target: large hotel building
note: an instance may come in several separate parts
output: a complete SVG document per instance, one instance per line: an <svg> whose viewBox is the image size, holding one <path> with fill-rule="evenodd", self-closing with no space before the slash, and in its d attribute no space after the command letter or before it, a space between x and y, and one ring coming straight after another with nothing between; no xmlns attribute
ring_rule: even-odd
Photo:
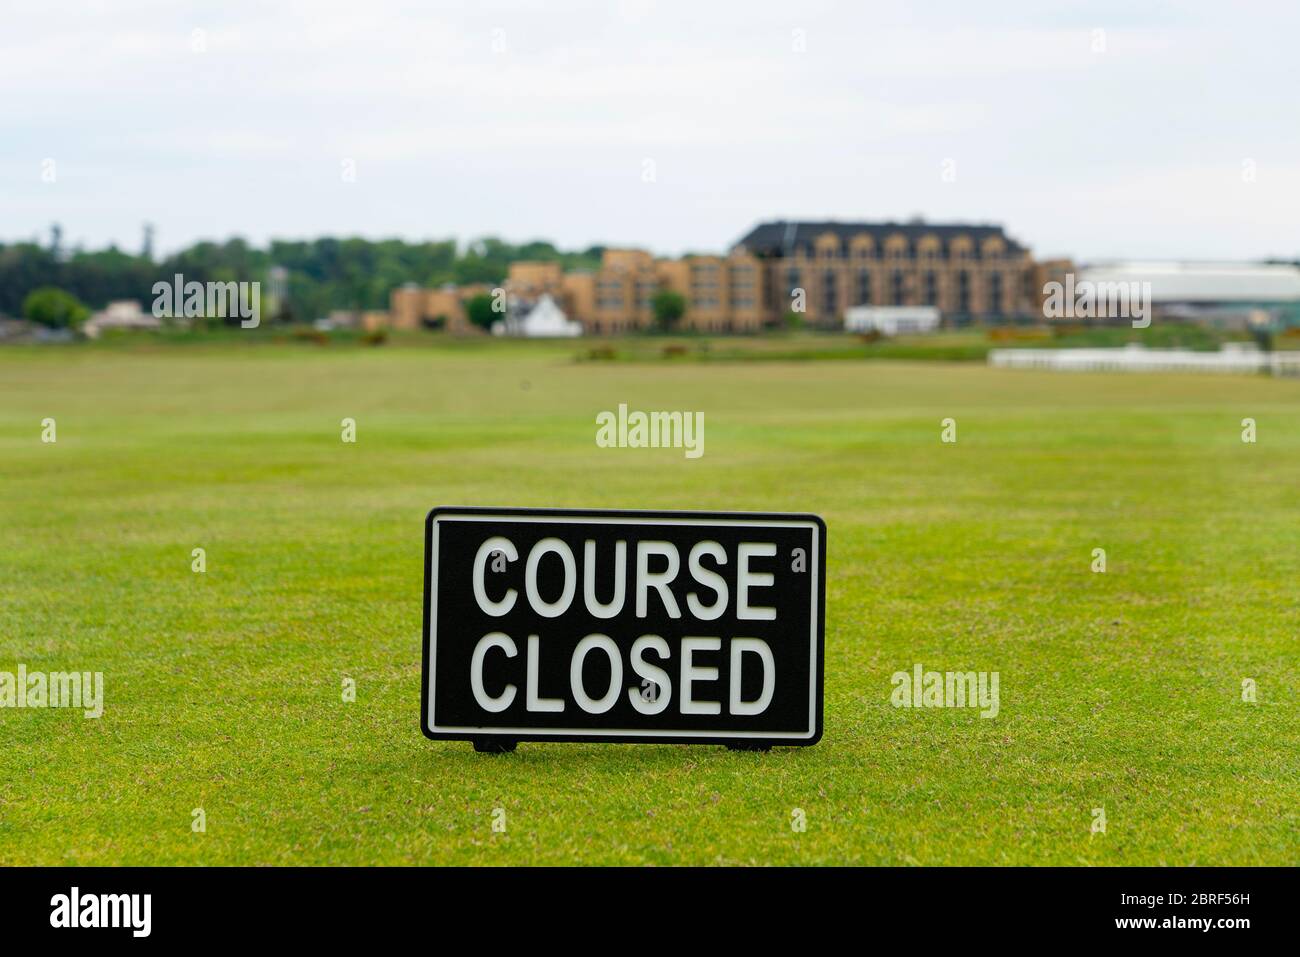
<svg viewBox="0 0 1300 957"><path fill-rule="evenodd" d="M662 289L682 294L687 307L678 327L710 332L746 332L781 324L791 311L813 326L840 327L846 310L857 305L936 307L947 322L960 323L978 319L1010 319L1039 313L1044 276L1059 269L1058 263L1035 263L1028 250L993 225L939 225L916 221L895 223L795 222L777 221L758 225L735 244L727 255L662 259L636 249L606 249L599 270L563 272L555 262L515 262L503 286L508 300L526 306L547 294L589 333L614 334L643 329L654 324L653 298ZM452 331L469 331L462 304L471 294L483 292L484 287L425 290L408 286L392 292L391 322L402 328L436 321Z"/></svg>

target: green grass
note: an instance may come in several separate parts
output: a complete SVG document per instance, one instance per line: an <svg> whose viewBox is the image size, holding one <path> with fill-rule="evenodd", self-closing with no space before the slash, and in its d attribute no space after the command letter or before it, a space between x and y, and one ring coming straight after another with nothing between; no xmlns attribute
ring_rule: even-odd
<svg viewBox="0 0 1300 957"><path fill-rule="evenodd" d="M491 344L462 348L195 347L0 350L0 669L104 671L106 712L97 722L67 710L0 710L0 864L550 863L1295 864L1300 832L1299 604L1300 381L1254 377L1064 375L909 362L577 363L575 345ZM467 743L430 743L419 734L422 522L438 503L818 511L829 524L825 739L816 747L740 755L718 747L523 744L513 756L476 755ZM706 454L694 462L671 450L599 450L594 415L625 401L633 408L703 410ZM992 721L970 711L892 708L890 674L919 662L931 669L1000 671L1002 712ZM958 444L940 444L940 419L957 418ZM358 419L358 444L339 442L342 417ZM1258 444L1240 442L1240 419L1258 420ZM41 444L40 421L57 419L58 443ZM1090 573L1092 548L1108 550L1108 572ZM1092 808L1105 806L1107 833L1091 835ZM207 574L192 574L190 551L207 549ZM205 809L207 833L191 832L191 809ZM1258 682L1257 704L1240 700L1245 677ZM356 703L340 700L344 676L357 680ZM508 831L491 831L493 808L505 808ZM793 808L807 812L807 832L791 831Z"/></svg>

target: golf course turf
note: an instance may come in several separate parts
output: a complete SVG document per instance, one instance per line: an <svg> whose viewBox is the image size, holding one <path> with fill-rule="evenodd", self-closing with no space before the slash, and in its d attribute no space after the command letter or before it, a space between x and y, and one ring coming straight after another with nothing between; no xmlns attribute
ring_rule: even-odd
<svg viewBox="0 0 1300 957"><path fill-rule="evenodd" d="M0 864L1295 864L1300 843L1300 380L1242 376L1063 374L993 370L980 363L880 361L578 362L583 343L490 343L407 346L256 345L16 347L0 353L0 670L103 672L103 717L89 720L77 709L0 708ZM506 756L424 739L419 726L424 515L438 504L816 512L828 525L824 739L814 747L737 754L715 746L526 743ZM705 450L598 448L595 416L618 407L703 412ZM927 670L999 673L1000 709L893 707L891 674ZM941 442L942 419L956 420L956 443ZM342 419L356 420L356 443L341 441ZM1242 442L1242 419L1255 419L1258 441ZM41 441L45 418L55 419L57 442ZM206 572L191 571L193 549L204 548Z"/></svg>

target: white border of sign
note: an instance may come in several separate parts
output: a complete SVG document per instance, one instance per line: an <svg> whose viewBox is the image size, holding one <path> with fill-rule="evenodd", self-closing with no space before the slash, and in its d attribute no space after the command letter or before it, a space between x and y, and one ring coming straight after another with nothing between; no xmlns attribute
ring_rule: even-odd
<svg viewBox="0 0 1300 957"><path fill-rule="evenodd" d="M824 565L824 523L816 515L767 516L763 514L636 511L589 512L585 510L439 507L430 511L426 523L426 569L424 666L422 670L423 732L434 739L513 738L520 740L554 738L577 740L611 737L625 741L749 739L813 744L821 737L821 653L824 615L821 590ZM795 732L701 729L674 729L508 728L496 726L439 726L434 724L434 696L437 630L438 525L449 521L472 522L535 522L555 524L627 524L681 526L798 527L812 530L810 565L809 686L808 730Z"/></svg>

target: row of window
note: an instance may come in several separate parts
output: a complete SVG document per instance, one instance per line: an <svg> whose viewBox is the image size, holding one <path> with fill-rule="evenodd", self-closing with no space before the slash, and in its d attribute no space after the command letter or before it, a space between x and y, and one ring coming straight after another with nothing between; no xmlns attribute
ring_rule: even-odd
<svg viewBox="0 0 1300 957"><path fill-rule="evenodd" d="M857 269L850 278L851 298L841 296L841 272L828 268L821 273L820 304L825 312L835 312L850 305L868 304L874 301L873 270ZM909 301L911 271L895 269L885 275L885 302L901 306ZM603 311L620 311L626 308L623 284L616 282L599 282L596 307ZM696 308L711 310L721 309L722 301L716 281L693 284L690 301ZM932 269L917 274L919 301L927 305L938 305L940 297L940 274ZM991 311L1000 312L1006 306L1003 275L997 271L988 274L988 300ZM972 300L972 273L963 269L956 273L956 298L958 311L968 311ZM731 304L735 309L752 310L757 304L753 283L746 288L732 289ZM653 308L653 295L659 287L655 284L637 283L637 308L647 311ZM804 288L803 271L797 266L788 266L785 271L786 294L792 296L796 288ZM763 302L770 305L769 289L763 288Z"/></svg>
<svg viewBox="0 0 1300 957"><path fill-rule="evenodd" d="M875 258L894 259L915 259L935 261L944 259L959 260L995 260L1015 257L1013 253L1004 247L992 247L982 248L971 245L954 246L951 242L947 247L910 245L906 246L889 246L884 249L883 256L876 257L876 247L863 245L850 245L847 250L840 246L807 244L796 249L796 254L805 258L869 260Z"/></svg>
<svg viewBox="0 0 1300 957"><path fill-rule="evenodd" d="M821 301L823 311L834 314L840 307L838 273L828 270L822 274ZM888 277L888 300L891 305L907 304L907 273L895 269ZM867 270L859 270L855 276L853 305L869 304L873 301L872 273ZM1000 312L1005 308L1003 276L999 273L991 273L988 278L988 298L990 311ZM921 302L926 305L937 305L939 301L939 277L935 271L927 271L921 275ZM971 274L965 270L957 273L957 299L959 312L969 312L971 301ZM786 273L787 294L793 297L796 289L801 288L800 271L792 266Z"/></svg>

